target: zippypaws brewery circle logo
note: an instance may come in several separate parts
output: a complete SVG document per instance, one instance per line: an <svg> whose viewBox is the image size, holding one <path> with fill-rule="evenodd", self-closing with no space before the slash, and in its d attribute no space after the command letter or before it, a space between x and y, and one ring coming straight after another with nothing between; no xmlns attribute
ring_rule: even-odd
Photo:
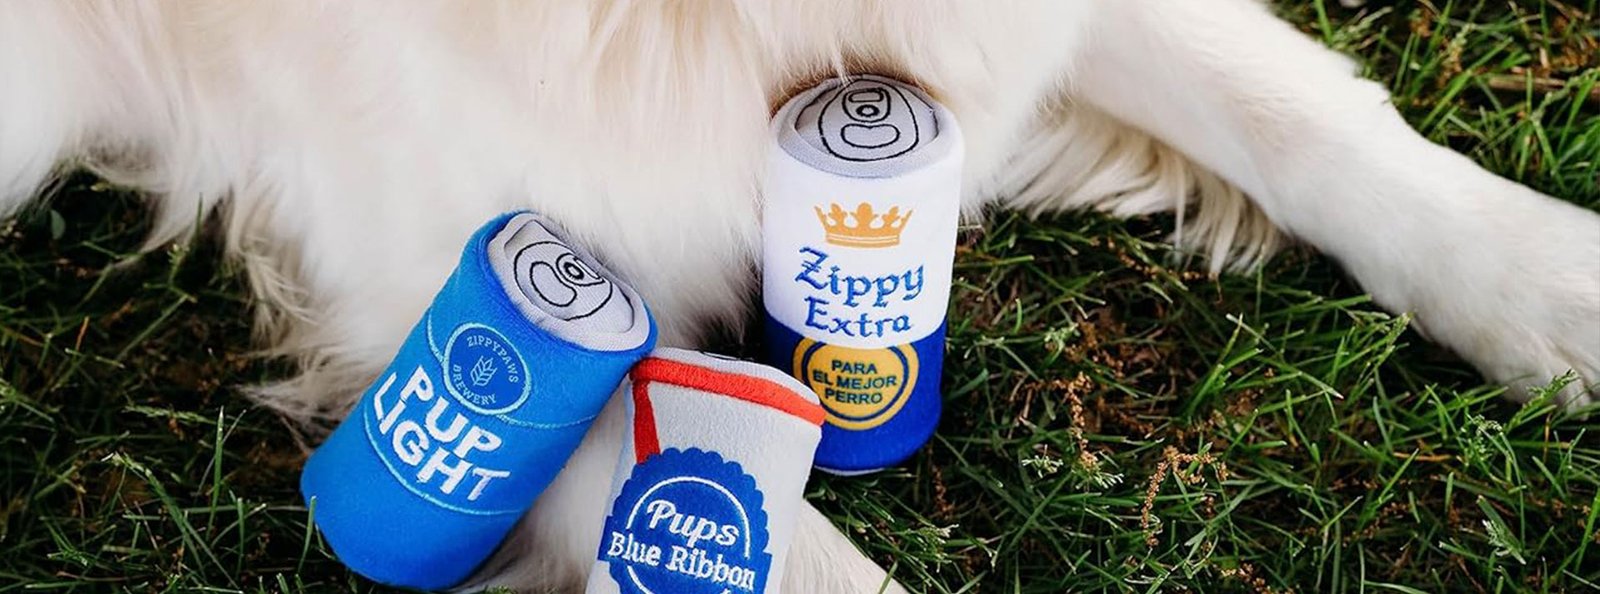
<svg viewBox="0 0 1600 594"><path fill-rule="evenodd" d="M496 330L483 324L469 323L457 327L446 344L442 360L447 389L464 407L481 414L496 415L510 412L521 406L529 397L531 387L528 381L526 361L506 337Z"/></svg>
<svg viewBox="0 0 1600 594"><path fill-rule="evenodd" d="M919 364L916 351L908 344L872 349L859 349L824 343L808 338L800 341L794 352L794 375L802 379L818 396L828 415L827 422L843 429L862 430L878 427L894 417L905 405L917 380Z"/></svg>
<svg viewBox="0 0 1600 594"><path fill-rule="evenodd" d="M667 449L639 463L621 489L606 522L598 558L609 565L609 574L624 593L639 594L755 593L764 591L772 556L767 552L768 534L762 494L739 465L714 453L692 448L687 450Z"/></svg>

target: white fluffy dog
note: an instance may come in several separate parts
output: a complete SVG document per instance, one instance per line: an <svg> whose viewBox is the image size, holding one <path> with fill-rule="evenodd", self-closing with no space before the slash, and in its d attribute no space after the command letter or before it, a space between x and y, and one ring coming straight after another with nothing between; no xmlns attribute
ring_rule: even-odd
<svg viewBox="0 0 1600 594"><path fill-rule="evenodd" d="M1579 378L1562 393L1568 404L1589 403L1600 375L1600 216L1492 175L1408 129L1378 85L1355 78L1350 63L1279 22L1254 0L898 1L584 1L514 2L215 0L120 1L12 0L0 3L0 213L14 211L65 163L147 191L159 207L156 244L193 229L196 215L219 213L230 254L246 265L271 345L303 360L303 376L255 393L292 417L336 419L389 357L452 265L464 237L490 215L516 207L533 208L560 221L637 286L660 317L665 345L693 346L703 330L745 318L753 286L761 180L771 110L795 92L836 73L881 73L917 83L953 111L967 134L964 204L969 215L993 201L1032 212L1093 207L1124 215L1179 211L1178 243L1211 256L1214 270L1257 263L1290 236L1333 256L1386 308L1413 314L1418 327L1524 398L1528 388L1574 370ZM528 588L578 585L594 556L621 428L613 408L483 575L484 582ZM885 575L814 511L803 513L784 583L789 592L874 592Z"/></svg>

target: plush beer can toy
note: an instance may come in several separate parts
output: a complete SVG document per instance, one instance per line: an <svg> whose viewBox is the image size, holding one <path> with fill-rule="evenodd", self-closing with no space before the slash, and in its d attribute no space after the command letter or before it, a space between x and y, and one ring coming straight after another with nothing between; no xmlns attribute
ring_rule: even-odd
<svg viewBox="0 0 1600 594"><path fill-rule="evenodd" d="M941 409L940 381L959 207L963 150L961 134L950 112L916 87L876 75L829 80L789 101L774 118L775 141L763 190L763 298L767 363L790 372L816 392L827 414L815 466L838 475L871 472L902 462L924 444L934 431Z"/></svg>

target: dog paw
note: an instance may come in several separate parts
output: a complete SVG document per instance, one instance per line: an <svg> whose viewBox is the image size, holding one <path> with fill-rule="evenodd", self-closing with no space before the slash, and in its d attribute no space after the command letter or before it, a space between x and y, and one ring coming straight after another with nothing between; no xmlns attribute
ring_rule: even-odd
<svg viewBox="0 0 1600 594"><path fill-rule="evenodd" d="M1498 317L1486 311L1477 328L1468 327L1469 337L1464 340L1446 342L1492 380L1508 386L1507 397L1520 402L1530 401L1552 390L1554 402L1575 410L1600 401L1600 304L1600 292L1582 289L1528 286L1522 309L1498 312Z"/></svg>
<svg viewBox="0 0 1600 594"><path fill-rule="evenodd" d="M1507 385L1509 398L1525 403L1554 387L1554 400L1572 410L1600 401L1600 260L1600 214L1538 194L1519 186L1517 200L1484 203L1492 206L1472 215L1482 226L1477 234L1451 237L1435 244L1435 250L1448 246L1432 267L1416 270L1410 289L1421 296L1414 311L1416 327L1426 335L1453 349L1492 380ZM1431 230L1420 232L1425 235L1442 232Z"/></svg>

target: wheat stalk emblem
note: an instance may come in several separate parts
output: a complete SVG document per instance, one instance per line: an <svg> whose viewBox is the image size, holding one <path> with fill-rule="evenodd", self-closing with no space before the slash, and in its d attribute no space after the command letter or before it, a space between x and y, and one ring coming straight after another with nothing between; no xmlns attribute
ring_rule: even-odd
<svg viewBox="0 0 1600 594"><path fill-rule="evenodd" d="M475 386L480 387L487 385L494 377L498 369L493 365L493 361L490 357L484 356L479 358L470 371L470 378Z"/></svg>

